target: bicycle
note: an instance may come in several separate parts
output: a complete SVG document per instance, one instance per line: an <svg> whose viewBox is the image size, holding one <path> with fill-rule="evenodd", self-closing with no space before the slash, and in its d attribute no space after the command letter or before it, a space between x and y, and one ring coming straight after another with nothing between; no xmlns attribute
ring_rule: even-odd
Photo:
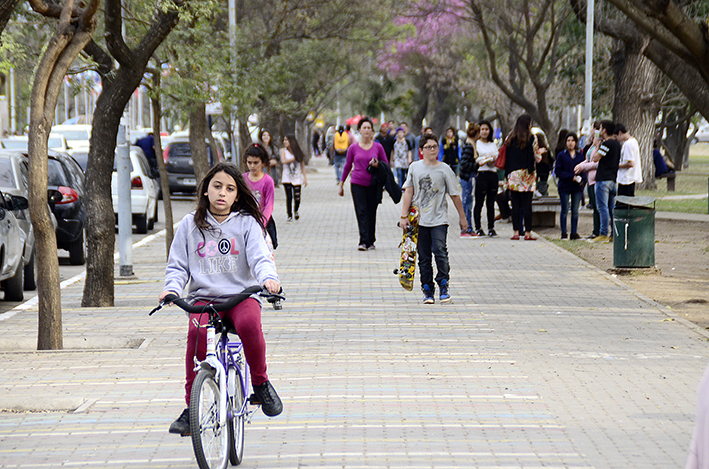
<svg viewBox="0 0 709 469"><path fill-rule="evenodd" d="M172 294L166 296L160 304L148 314L152 315L166 305L172 303L192 314L209 314L207 326L207 354L205 360L200 362L194 357L196 374L190 397L189 415L191 438L199 469L224 469L229 461L233 466L242 463L244 447L244 425L256 409L248 410L248 403L258 407L259 403L252 393L248 399L250 382L248 366L243 355L243 344L239 341L229 341L228 333L237 333L229 322L220 318L218 313L231 309L254 294L265 297L273 305L274 309L281 309L280 301L285 299L284 295L271 293L261 286L251 286L224 303L214 304L192 305ZM222 333L217 341L216 332Z"/></svg>

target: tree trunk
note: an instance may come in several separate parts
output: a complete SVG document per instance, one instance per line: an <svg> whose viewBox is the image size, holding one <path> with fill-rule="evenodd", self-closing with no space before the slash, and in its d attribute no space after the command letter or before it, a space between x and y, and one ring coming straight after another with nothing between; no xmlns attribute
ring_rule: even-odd
<svg viewBox="0 0 709 469"><path fill-rule="evenodd" d="M86 222L87 244L87 273L82 302L83 307L95 307L114 306L114 266L113 255L115 243L115 220L112 207L111 180L117 135L121 116L133 92L140 84L147 64L153 53L176 25L179 18L176 8L187 0L176 0L171 7L156 10L155 16L144 37L137 39L135 48L130 50L123 40L121 14L121 2L117 0L104 0L104 22L106 26L104 37L113 56L105 52L95 42L89 42L84 51L98 64L98 70L102 77L103 91L97 101L94 114L89 156L86 173L86 183L87 218ZM118 68L114 68L115 63L119 64Z"/></svg>
<svg viewBox="0 0 709 469"><path fill-rule="evenodd" d="M616 84L613 111L613 117L615 122L623 123L631 135L637 139L639 144L643 182L637 186L638 189L655 188L654 164L652 154L653 142L655 134L655 120L658 114L660 105L658 93L660 76L660 71L652 62L642 55L642 44L619 41L617 50L613 53L612 60Z"/></svg>
<svg viewBox="0 0 709 469"><path fill-rule="evenodd" d="M206 175L210 167L207 150L206 137L206 129L207 125L206 114L206 108L205 103L195 103L191 106L192 110L189 115L190 121L189 141L190 141L191 156L193 161L196 180L198 185Z"/></svg>
<svg viewBox="0 0 709 469"><path fill-rule="evenodd" d="M36 238L38 299L39 310L37 350L63 349L63 337L61 307L61 296L56 236L47 203L48 171L48 138L63 80L69 68L81 51L90 40L96 24L94 18L98 2L88 2L78 18L72 18L73 2L69 1L62 6L56 33L48 45L37 69L32 89L30 129L30 138L28 143L29 163L29 193L30 215Z"/></svg>
<svg viewBox="0 0 709 469"><path fill-rule="evenodd" d="M151 100L151 104L153 112L154 122L153 132L155 141L155 150L158 169L160 176L160 181L163 198L165 227L166 233L165 239L166 245L166 259L168 258L172 241L174 237L174 228L173 215L171 203L171 197L166 167L162 153L163 153L160 134L161 128L161 120L162 116L159 90L160 86L160 74L159 72L152 75L155 93Z"/></svg>
<svg viewBox="0 0 709 469"><path fill-rule="evenodd" d="M422 83L418 88L418 91L415 96L417 99L414 101L418 104L415 109L416 109L414 114L412 118L411 128L414 132L422 126L423 121L426 117L428 111L429 103L429 95L426 83Z"/></svg>

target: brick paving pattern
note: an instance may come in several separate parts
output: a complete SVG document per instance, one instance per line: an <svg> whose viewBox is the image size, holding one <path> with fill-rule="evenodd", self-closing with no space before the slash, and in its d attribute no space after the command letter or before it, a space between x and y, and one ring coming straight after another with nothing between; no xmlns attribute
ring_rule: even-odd
<svg viewBox="0 0 709 469"><path fill-rule="evenodd" d="M244 467L250 468L462 468L479 467L666 468L683 466L693 427L696 388L709 356L706 337L580 259L546 242L510 241L511 225L498 224L499 239L459 239L452 223L449 234L452 304L423 305L417 278L414 292L404 292L392 271L398 265L399 210L386 195L379 211L376 251L356 252L357 232L350 192L337 198L332 168L317 160L304 192L299 222L286 223L283 189L277 189L275 217L279 229L278 267L288 298L281 312L265 306L263 317L270 376L285 405L282 415L271 420L258 411L247 428ZM175 308L147 317L161 289L165 263L164 238L158 237L134 250L136 279L117 281L115 308L80 308L83 280L63 289L64 350L36 352L37 309L31 306L12 315L0 315L0 409L35 409L0 412L0 468L196 468L190 440L169 434L166 429L182 410L186 317Z"/></svg>

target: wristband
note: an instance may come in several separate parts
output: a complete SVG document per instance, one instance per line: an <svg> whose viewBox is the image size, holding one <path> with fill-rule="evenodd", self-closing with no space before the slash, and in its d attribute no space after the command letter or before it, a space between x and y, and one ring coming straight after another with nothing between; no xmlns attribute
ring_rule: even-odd
<svg viewBox="0 0 709 469"><path fill-rule="evenodd" d="M401 216L401 219L408 219L408 216Z"/></svg>

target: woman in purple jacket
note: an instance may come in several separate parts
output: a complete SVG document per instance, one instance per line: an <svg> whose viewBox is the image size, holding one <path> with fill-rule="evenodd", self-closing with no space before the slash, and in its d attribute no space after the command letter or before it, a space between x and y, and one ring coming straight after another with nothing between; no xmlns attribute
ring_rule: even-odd
<svg viewBox="0 0 709 469"><path fill-rule="evenodd" d="M375 249L376 214L381 195L377 186L370 186L372 176L367 170L368 166L378 167L379 163L389 164L384 148L374 138L373 124L371 118L365 117L358 123L358 128L361 138L359 142L351 145L348 149L346 159L338 192L339 196L344 196L344 184L351 171L351 189L359 230L359 241L358 250L363 251Z"/></svg>
<svg viewBox="0 0 709 469"><path fill-rule="evenodd" d="M560 221L561 231L561 239L568 239L575 240L580 239L578 232L578 223L579 209L586 177L585 173L575 174L574 168L579 164L584 162L584 158L582 154L578 149L578 138L575 133L569 132L566 138L566 149L559 153L555 165L555 173L558 178L558 189L561 205ZM570 207L571 209L571 231L570 238L567 232L567 215ZM571 207L568 206L571 199Z"/></svg>

